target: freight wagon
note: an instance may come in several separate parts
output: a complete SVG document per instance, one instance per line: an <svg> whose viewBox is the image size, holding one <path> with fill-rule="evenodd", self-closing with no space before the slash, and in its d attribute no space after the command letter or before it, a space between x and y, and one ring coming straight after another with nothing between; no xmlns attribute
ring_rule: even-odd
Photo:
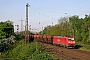
<svg viewBox="0 0 90 60"><path fill-rule="evenodd" d="M26 34L24 35L26 42L27 43L33 42L34 38L34 35L32 34Z"/></svg>

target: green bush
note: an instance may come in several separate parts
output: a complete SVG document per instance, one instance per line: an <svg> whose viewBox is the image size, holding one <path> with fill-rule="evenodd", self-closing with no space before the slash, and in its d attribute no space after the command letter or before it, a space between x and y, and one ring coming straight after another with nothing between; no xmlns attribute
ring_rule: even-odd
<svg viewBox="0 0 90 60"><path fill-rule="evenodd" d="M5 54L7 55L3 56L6 58L9 58L13 60L37 60L35 59L40 60L53 60L53 58L47 54L49 54L49 53L42 49L42 47L35 41L31 43L25 44L23 40L21 40L15 48Z"/></svg>

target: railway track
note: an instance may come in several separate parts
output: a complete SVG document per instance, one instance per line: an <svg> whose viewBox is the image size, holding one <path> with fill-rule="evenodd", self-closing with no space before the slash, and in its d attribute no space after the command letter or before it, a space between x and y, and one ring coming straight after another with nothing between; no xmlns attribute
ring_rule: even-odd
<svg viewBox="0 0 90 60"><path fill-rule="evenodd" d="M41 44L43 48L44 49L48 51L53 53L53 54L59 58L61 57L66 60L90 60L90 52L80 50L76 49L69 49L57 46L49 44L39 42L39 44Z"/></svg>

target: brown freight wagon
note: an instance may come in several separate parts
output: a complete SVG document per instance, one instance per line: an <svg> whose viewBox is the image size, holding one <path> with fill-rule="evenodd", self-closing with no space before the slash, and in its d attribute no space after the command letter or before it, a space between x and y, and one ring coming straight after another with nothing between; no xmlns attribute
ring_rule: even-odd
<svg viewBox="0 0 90 60"><path fill-rule="evenodd" d="M39 37L39 41L42 42L43 42L43 36L41 34Z"/></svg>
<svg viewBox="0 0 90 60"><path fill-rule="evenodd" d="M47 43L48 43L52 44L53 42L53 36L47 36Z"/></svg>
<svg viewBox="0 0 90 60"><path fill-rule="evenodd" d="M47 36L45 34L43 37L42 43L43 42L47 43Z"/></svg>
<svg viewBox="0 0 90 60"><path fill-rule="evenodd" d="M34 35L28 34L23 35L25 36L25 40L27 44L28 43L33 42L34 38Z"/></svg>

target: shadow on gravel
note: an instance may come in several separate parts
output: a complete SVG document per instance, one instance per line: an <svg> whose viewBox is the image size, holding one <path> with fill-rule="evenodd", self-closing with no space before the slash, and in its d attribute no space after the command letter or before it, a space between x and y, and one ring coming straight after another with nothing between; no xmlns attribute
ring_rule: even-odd
<svg viewBox="0 0 90 60"><path fill-rule="evenodd" d="M76 49L78 49L84 46L79 45L76 45L75 48Z"/></svg>

